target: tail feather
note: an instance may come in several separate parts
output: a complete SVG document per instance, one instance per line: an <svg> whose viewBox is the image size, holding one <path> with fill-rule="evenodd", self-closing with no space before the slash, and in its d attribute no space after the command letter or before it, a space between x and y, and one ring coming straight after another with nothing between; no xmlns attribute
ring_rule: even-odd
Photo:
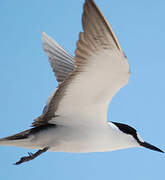
<svg viewBox="0 0 165 180"><path fill-rule="evenodd" d="M41 131L48 129L46 128L51 128L57 125L53 124L46 124L44 125L43 125L35 127L32 128L21 132L13 135L2 138L0 138L0 145L3 146L3 145L6 146L13 146L24 147L33 148L31 149L39 148L39 147L35 142L31 140L32 135L34 135L40 132Z"/></svg>
<svg viewBox="0 0 165 180"><path fill-rule="evenodd" d="M20 133L19 133L9 136L2 138L0 138L0 145L9 146L14 146L27 147L29 139L28 141L29 132L30 134L30 129L25 131L24 131Z"/></svg>
<svg viewBox="0 0 165 180"><path fill-rule="evenodd" d="M4 137L6 138L1 138L0 141L13 140L18 140L28 138L29 133L31 129L24 131L10 136Z"/></svg>

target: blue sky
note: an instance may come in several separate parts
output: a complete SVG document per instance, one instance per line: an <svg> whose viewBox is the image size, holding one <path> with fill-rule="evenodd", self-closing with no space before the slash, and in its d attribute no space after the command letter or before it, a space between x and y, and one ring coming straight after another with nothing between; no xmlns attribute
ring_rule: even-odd
<svg viewBox="0 0 165 180"><path fill-rule="evenodd" d="M6 136L29 128L34 118L40 115L47 98L57 84L49 64L48 59L43 51L41 41L41 32L44 31L53 37L62 46L74 55L75 43L78 38L78 34L81 29L81 17L83 0L43 0L13 1L7 0L1 2L0 13L0 80L1 85L0 92L0 115L0 137ZM101 0L103 1L96 0L97 4L113 28L129 60L131 71L131 77L128 85L122 89L113 99L110 105L108 116L110 120L126 123L136 128L145 140L165 150L164 134L165 120L164 110L165 104L165 98L164 94L165 90L165 48L164 44L165 40L165 25L164 21L165 13L164 9L165 3L163 0L152 1L148 0L143 1L119 0ZM114 179L121 180L125 179L130 180L147 180L164 179L165 155L160 153L141 148L127 149L118 151L102 153L74 154L47 152L33 161L17 166L11 165L31 150L12 147L0 147L1 160L0 163L0 177L6 180L17 179L31 180L36 179L56 179L87 180Z"/></svg>

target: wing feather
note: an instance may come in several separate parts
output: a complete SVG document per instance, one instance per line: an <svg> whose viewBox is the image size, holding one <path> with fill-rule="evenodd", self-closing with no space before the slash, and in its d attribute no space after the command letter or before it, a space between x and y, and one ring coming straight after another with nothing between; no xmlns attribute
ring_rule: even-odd
<svg viewBox="0 0 165 180"><path fill-rule="evenodd" d="M56 92L50 102L47 110L42 116L42 118L36 120L33 124L35 126L40 125L47 122L52 123L60 123L57 119L63 119L63 124L70 123L81 123L104 122L107 120L107 111L109 102L117 92L121 88L128 83L129 75L129 66L128 61L125 56L116 37L111 28L105 19L96 5L93 0L86 0L84 5L84 9L82 17L82 24L84 32L80 32L79 37L77 44L77 48L75 52L75 68L73 72L60 84ZM55 116L59 116L61 118L55 118Z"/></svg>
<svg viewBox="0 0 165 180"><path fill-rule="evenodd" d="M49 61L52 68L55 74L56 78L59 83L63 82L69 74L71 74L74 69L74 58L67 52L55 41L49 36L45 33L43 32L42 34L43 48L49 58Z"/></svg>

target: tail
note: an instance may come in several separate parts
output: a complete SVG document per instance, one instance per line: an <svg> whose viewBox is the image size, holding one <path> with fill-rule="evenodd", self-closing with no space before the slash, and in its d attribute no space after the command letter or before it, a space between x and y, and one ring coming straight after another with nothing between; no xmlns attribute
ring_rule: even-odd
<svg viewBox="0 0 165 180"><path fill-rule="evenodd" d="M37 126L39 127L34 127L32 128L10 136L4 138L0 138L0 145L3 146L13 146L29 148L33 149L37 149L41 147L42 147L42 145L37 143L33 138L35 137L36 139L37 134L38 134L42 131L48 129L46 128L51 128L57 125L51 124L44 124L46 125Z"/></svg>
<svg viewBox="0 0 165 180"><path fill-rule="evenodd" d="M29 137L31 130L32 129L30 129L13 135L12 136L8 136L3 138L0 138L0 145L3 146L12 146L25 147L29 147L30 141Z"/></svg>

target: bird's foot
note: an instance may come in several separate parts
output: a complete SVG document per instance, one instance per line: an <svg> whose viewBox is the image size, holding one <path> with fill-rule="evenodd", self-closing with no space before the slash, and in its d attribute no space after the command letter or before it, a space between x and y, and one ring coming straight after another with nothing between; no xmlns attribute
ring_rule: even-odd
<svg viewBox="0 0 165 180"><path fill-rule="evenodd" d="M35 153L28 152L28 156L25 156L20 159L20 160L15 163L14 164L14 165L18 165L23 163L34 159L40 155L45 152L50 148L48 147L46 147L44 148L40 150L39 150Z"/></svg>

